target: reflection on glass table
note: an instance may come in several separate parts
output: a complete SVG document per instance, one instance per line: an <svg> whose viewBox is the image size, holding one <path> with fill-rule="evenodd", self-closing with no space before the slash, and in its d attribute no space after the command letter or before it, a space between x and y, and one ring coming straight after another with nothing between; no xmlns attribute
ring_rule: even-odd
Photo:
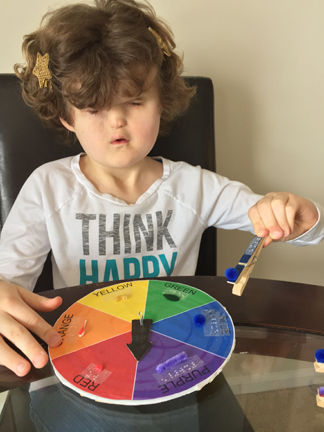
<svg viewBox="0 0 324 432"><path fill-rule="evenodd" d="M281 432L312 431L319 432L324 430L324 410L316 406L317 387L324 385L324 374L315 373L313 362L302 360L315 348L324 345L324 337L317 335L252 327L236 327L237 344L236 350L220 375L200 391L175 400L155 405L130 407L113 405L100 404L84 398L57 382L53 376L32 384L42 388L30 393L26 386L9 391L1 416L0 431L61 431L85 431L152 432L156 431L217 432Z"/></svg>
<svg viewBox="0 0 324 432"><path fill-rule="evenodd" d="M300 359L309 357L309 353L314 353L318 347L324 347L324 337L318 335L258 328L240 327L236 329L239 348L232 356L230 361L224 369L224 376L233 392L247 419L255 432L324 432L324 409L317 406L316 397L318 388L324 385L324 374L316 373L314 367L314 359L307 361ZM263 355L268 352L272 352L272 355Z"/></svg>

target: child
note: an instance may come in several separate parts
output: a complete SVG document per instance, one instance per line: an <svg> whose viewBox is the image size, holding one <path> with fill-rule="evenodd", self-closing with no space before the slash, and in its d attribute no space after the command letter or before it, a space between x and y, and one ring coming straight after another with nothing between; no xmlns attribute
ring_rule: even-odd
<svg viewBox="0 0 324 432"><path fill-rule="evenodd" d="M169 123L186 109L195 91L181 80L182 61L174 51L175 46L171 31L155 14L150 6L130 0L97 0L94 5L76 4L64 7L46 15L39 30L25 37L23 49L28 64L15 66L15 71L22 81L24 99L47 124L66 134L69 139L78 138L85 152L80 155L52 162L37 169L22 188L3 229L0 248L0 332L22 350L37 369L43 367L49 358L27 329L33 331L52 347L60 345L61 339L57 332L42 320L35 311L51 311L60 305L61 298L46 299L31 292L40 273L47 254L51 249L55 288L108 280L176 275L194 275L201 236L207 226L254 231L260 236L268 236L265 246L273 240L294 240L295 244L315 244L322 240L324 233L323 218L313 202L287 193L269 194L262 198L243 185L185 163L147 157L159 133L165 131ZM29 362L9 348L0 336L0 362L21 377L31 369Z"/></svg>

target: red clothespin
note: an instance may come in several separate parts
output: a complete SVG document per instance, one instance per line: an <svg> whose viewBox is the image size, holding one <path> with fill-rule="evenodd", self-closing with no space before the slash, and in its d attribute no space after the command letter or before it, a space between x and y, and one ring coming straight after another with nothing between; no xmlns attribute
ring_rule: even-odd
<svg viewBox="0 0 324 432"><path fill-rule="evenodd" d="M88 320L85 320L80 330L79 329L78 335L79 337L83 337L85 333L85 329L87 321Z"/></svg>

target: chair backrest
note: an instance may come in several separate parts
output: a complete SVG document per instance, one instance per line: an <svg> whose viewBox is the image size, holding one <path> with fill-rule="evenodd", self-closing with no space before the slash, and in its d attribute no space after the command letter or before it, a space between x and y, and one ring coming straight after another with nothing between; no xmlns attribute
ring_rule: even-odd
<svg viewBox="0 0 324 432"><path fill-rule="evenodd" d="M22 99L20 86L17 77L13 74L0 74L0 231L22 185L35 168L47 162L78 153L81 150L79 146L69 147L62 145L59 138L53 131L46 128L36 116L31 108L26 105ZM167 136L159 137L155 146L151 153L154 156L161 156L176 161L183 160L193 165L197 165L215 172L214 112L213 89L212 81L208 78L202 77L185 77L184 79L197 87L197 93L192 103L186 113L174 123L170 132ZM196 275L216 275L216 232L215 228L209 228L203 235ZM44 286L46 290L52 284L49 280L49 263L47 263L35 289L37 292Z"/></svg>

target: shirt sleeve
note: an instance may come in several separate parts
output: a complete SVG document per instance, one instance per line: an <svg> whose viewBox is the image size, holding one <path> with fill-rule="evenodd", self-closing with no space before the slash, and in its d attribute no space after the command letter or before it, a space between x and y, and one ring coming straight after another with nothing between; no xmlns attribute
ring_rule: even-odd
<svg viewBox="0 0 324 432"><path fill-rule="evenodd" d="M300 246L317 245L323 240L324 236L324 208L320 204L313 202L317 208L318 214L318 219L314 226L306 232L300 236L288 242L286 242L296 246Z"/></svg>
<svg viewBox="0 0 324 432"><path fill-rule="evenodd" d="M202 170L203 179L201 195L203 204L201 205L205 210L209 207L209 212L205 211L207 223L208 226L213 226L224 229L237 229L254 233L253 226L248 216L248 210L259 200L264 196L255 194L250 188L240 182L232 181L226 178L210 172ZM320 204L314 203L317 208L318 214L318 219L315 225L309 230L300 236L288 242L297 246L316 245L322 241L324 237L324 209ZM211 201L214 194L215 202Z"/></svg>
<svg viewBox="0 0 324 432"><path fill-rule="evenodd" d="M196 191L196 204L203 219L206 225L228 230L236 229L244 231L249 231L253 233L253 226L248 216L248 211L256 202L262 198L262 195L256 194L246 185L237 181L232 181L227 178L206 170L201 169L200 173L201 179L197 182L201 189Z"/></svg>
<svg viewBox="0 0 324 432"><path fill-rule="evenodd" d="M1 232L0 249L0 279L5 280L32 291L41 272L50 249L50 244L48 236L46 222L42 205L42 192L39 186L41 182L37 181L37 176L32 175L26 182L22 188L10 212Z"/></svg>

